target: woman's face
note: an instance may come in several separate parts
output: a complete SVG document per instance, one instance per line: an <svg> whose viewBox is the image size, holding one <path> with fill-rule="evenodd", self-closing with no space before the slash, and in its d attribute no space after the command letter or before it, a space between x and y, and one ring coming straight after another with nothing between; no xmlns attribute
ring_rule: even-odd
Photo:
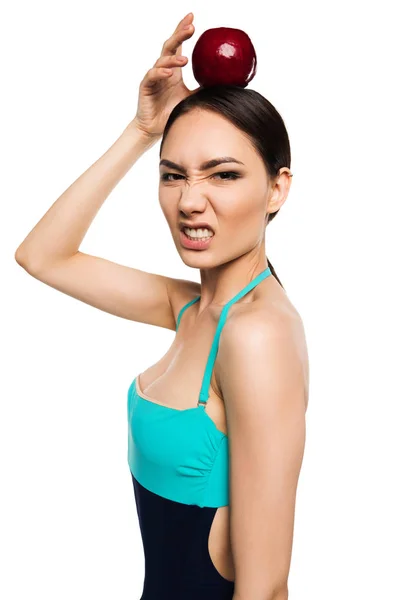
<svg viewBox="0 0 400 600"><path fill-rule="evenodd" d="M159 190L159 201L171 231L175 245L184 263L191 267L204 268L214 267L230 261L250 251L262 243L265 230L265 218L268 208L268 196L270 192L270 181L263 162L244 133L223 117L209 111L196 109L180 117L174 122L165 139L161 156ZM181 224L206 222L215 233L205 249L186 248L182 242ZM203 169L201 163L222 157L235 158L239 163L231 161ZM175 166L162 164L163 160L173 162Z"/></svg>

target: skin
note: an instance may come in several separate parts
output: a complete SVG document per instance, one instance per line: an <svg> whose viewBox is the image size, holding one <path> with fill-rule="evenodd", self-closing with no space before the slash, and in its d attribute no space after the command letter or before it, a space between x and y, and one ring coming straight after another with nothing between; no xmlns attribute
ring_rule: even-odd
<svg viewBox="0 0 400 600"><path fill-rule="evenodd" d="M276 211L285 203L291 184L291 174L289 168L283 168L274 182L268 177L263 161L245 134L222 116L208 111L196 109L178 118L172 126L164 142L161 159L167 159L185 167L188 173L187 177L173 168L160 166L159 200L161 208L168 224L178 253L185 264L200 270L201 284L201 295L199 314L210 305L222 305L252 278L252 273L258 274L268 266L265 254L265 237L267 213ZM215 236L207 250L193 250L185 248L180 244L179 221L205 221L215 230ZM199 166L203 161L221 156L231 156L245 164L225 163L204 172L200 171ZM242 177L230 180L228 175L219 176L215 174L233 170L238 172ZM175 173L163 182L161 176L166 173Z"/></svg>

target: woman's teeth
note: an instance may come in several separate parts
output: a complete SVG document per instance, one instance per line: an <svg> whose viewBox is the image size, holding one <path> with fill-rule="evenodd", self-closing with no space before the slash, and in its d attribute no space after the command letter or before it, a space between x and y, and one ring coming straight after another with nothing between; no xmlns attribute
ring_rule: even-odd
<svg viewBox="0 0 400 600"><path fill-rule="evenodd" d="M205 240L214 235L210 230L206 229L194 229L184 228L184 231L187 236L192 239L201 240Z"/></svg>

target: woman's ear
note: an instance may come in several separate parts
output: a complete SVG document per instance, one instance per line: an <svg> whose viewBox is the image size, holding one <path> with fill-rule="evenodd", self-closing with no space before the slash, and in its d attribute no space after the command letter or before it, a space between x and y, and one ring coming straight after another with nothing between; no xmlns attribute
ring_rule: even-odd
<svg viewBox="0 0 400 600"><path fill-rule="evenodd" d="M290 189L293 174L288 167L281 168L272 185L272 189L270 193L268 204L266 208L268 213L274 213L279 210L286 200Z"/></svg>

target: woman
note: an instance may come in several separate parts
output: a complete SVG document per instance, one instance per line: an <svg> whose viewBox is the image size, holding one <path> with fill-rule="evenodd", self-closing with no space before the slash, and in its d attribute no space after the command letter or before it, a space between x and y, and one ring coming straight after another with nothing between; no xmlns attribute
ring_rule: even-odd
<svg viewBox="0 0 400 600"><path fill-rule="evenodd" d="M161 55L140 84L137 114L112 147L62 194L18 248L15 259L34 277L63 292L120 317L178 331L167 354L132 381L128 391L128 458L146 559L143 600L192 599L281 600L288 599L288 577L292 544L296 489L304 451L306 406L308 399L308 357L302 322L265 255L265 228L286 200L291 184L289 139L282 119L272 105L257 92L230 86L188 90L182 79L182 42L194 34L193 13L187 14L163 46ZM79 246L87 230L108 195L137 159L161 137L159 200L181 259L189 266L200 269L201 283L148 273L79 252Z"/></svg>

